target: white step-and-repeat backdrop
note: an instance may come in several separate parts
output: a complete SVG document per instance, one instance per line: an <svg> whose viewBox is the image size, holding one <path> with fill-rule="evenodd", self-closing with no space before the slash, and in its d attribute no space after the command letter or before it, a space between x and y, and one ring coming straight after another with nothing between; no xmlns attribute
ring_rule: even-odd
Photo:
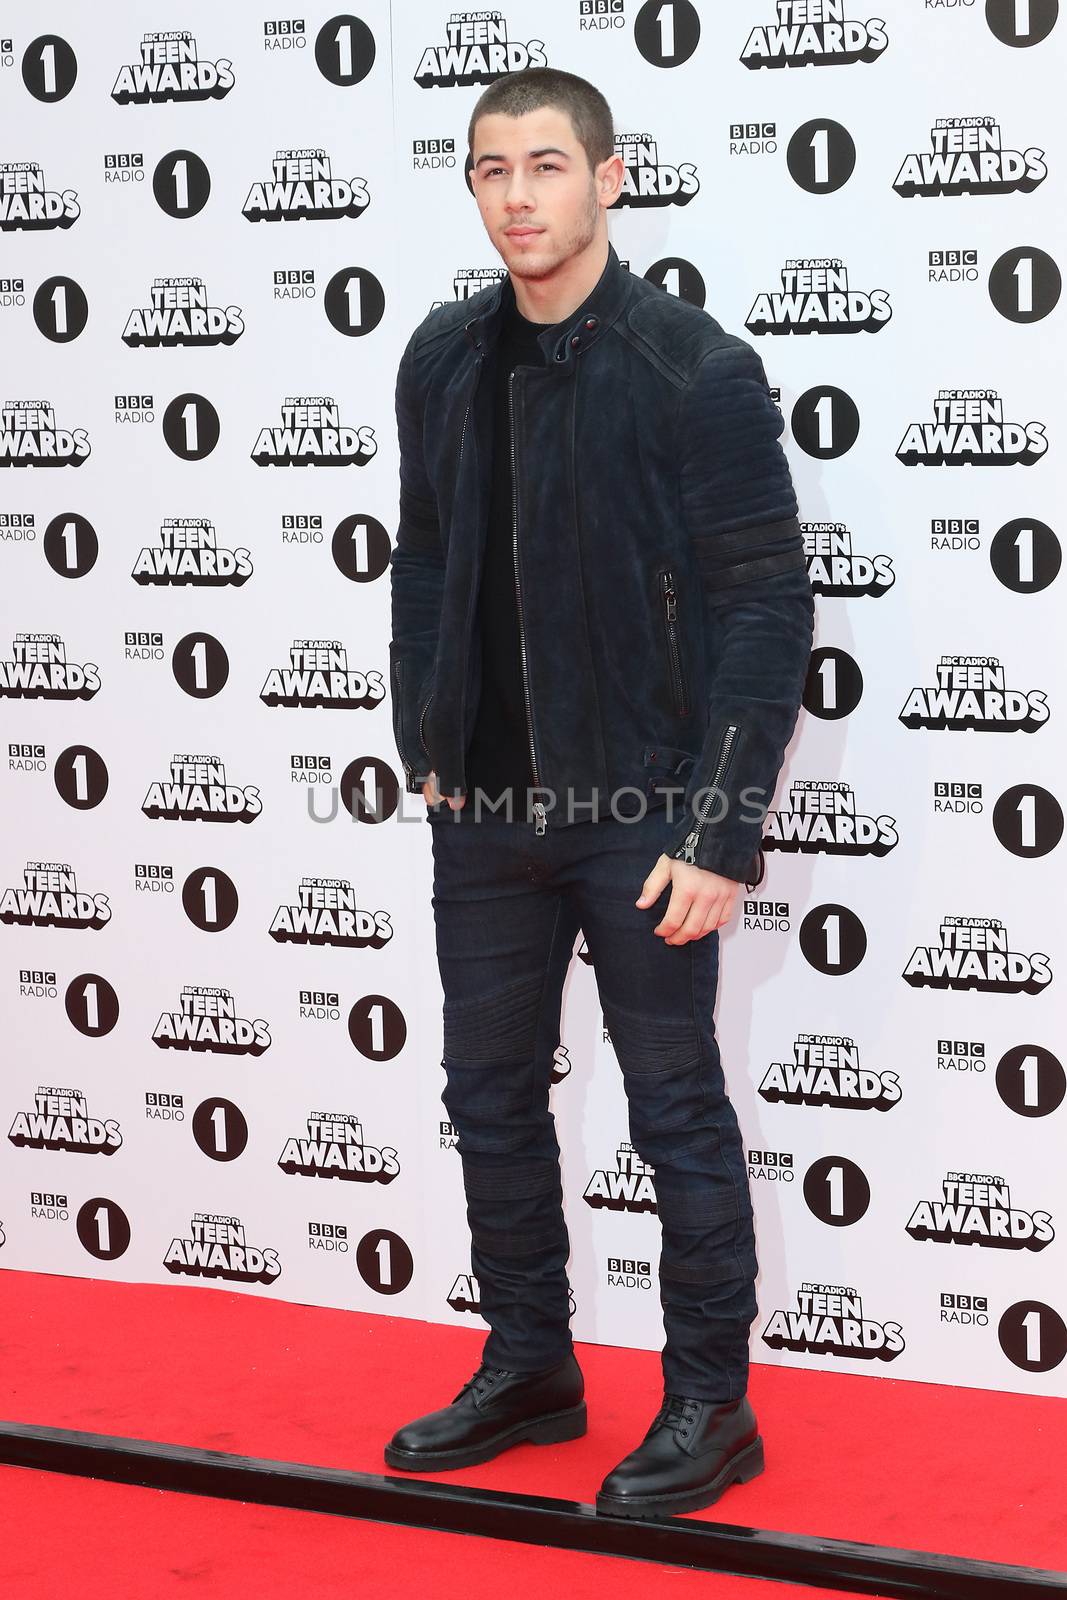
<svg viewBox="0 0 1067 1600"><path fill-rule="evenodd" d="M1053 0L869 9L860 0L721 6L671 0L543 0L483 12L369 0L357 14L202 4L10 8L0 48L0 586L1 1266L136 1281L212 1284L302 1302L479 1325L458 1158L442 1106L440 1007L424 802L401 791L388 686L389 567L399 492L392 388L403 343L434 304L473 293L502 270L465 181L467 117L486 82L543 63L588 76L610 99L628 179L609 231L629 269L699 304L759 350L783 414L817 598L816 654L767 834L767 878L723 933L717 1027L751 1163L761 1267L755 1361L1067 1395L1063 807L1066 700L1060 528L1063 495L1064 23ZM576 1336L655 1350L661 1345L654 1182L628 1145L623 1088L580 939L568 978L553 1095L564 1155Z"/></svg>

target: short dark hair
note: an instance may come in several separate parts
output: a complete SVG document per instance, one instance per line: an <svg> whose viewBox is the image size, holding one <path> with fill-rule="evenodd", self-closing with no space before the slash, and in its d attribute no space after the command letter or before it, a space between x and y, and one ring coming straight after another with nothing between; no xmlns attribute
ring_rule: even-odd
<svg viewBox="0 0 1067 1600"><path fill-rule="evenodd" d="M468 126L468 153L472 158L474 131L477 120L488 113L519 117L546 106L568 113L576 136L585 151L591 171L614 154L614 133L611 109L604 95L592 84L580 76L551 67L539 67L501 76L485 89L474 106Z"/></svg>

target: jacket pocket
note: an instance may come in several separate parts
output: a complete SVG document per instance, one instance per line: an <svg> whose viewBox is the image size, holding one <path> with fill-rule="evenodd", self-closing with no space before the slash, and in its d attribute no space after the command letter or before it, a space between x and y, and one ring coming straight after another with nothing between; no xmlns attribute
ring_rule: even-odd
<svg viewBox="0 0 1067 1600"><path fill-rule="evenodd" d="M673 572L669 569L661 569L658 574L659 586L659 595L668 672L674 709L679 716L687 716L690 710L689 697L684 658L684 646L678 619L677 596Z"/></svg>

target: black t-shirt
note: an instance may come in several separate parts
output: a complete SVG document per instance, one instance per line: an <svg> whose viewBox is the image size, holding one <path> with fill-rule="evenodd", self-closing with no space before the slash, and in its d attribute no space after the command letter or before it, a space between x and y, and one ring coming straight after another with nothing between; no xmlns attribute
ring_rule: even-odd
<svg viewBox="0 0 1067 1600"><path fill-rule="evenodd" d="M546 364L537 336L553 325L530 322L512 303L503 318L497 350L493 404L492 476L485 551L477 611L482 653L482 685L473 733L466 757L467 794L472 795L477 786L496 801L511 787L513 818L526 816L526 789L533 786L523 681L512 538L513 518L511 458L508 407L508 376L517 366Z"/></svg>

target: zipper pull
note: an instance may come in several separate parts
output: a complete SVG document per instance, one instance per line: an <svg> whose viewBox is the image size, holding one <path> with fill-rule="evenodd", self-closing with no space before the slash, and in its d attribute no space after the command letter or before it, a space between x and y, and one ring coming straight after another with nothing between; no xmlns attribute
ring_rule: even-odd
<svg viewBox="0 0 1067 1600"><path fill-rule="evenodd" d="M667 620L676 621L676 593L673 586L673 575L670 571L663 574L663 590L666 606Z"/></svg>
<svg viewBox="0 0 1067 1600"><path fill-rule="evenodd" d="M535 836L540 836L544 834L546 830L546 812L544 804L536 800L533 804L533 808L535 815Z"/></svg>

